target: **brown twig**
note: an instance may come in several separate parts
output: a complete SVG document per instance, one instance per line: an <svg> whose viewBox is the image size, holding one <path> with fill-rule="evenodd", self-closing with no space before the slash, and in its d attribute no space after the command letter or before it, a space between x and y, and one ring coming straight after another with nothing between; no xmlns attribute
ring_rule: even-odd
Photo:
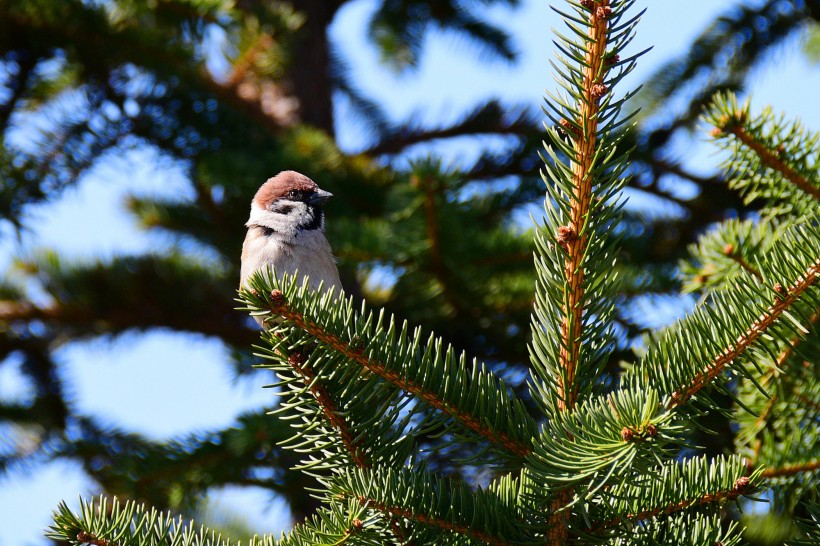
<svg viewBox="0 0 820 546"><path fill-rule="evenodd" d="M503 111L499 109L498 115L499 119L479 124L468 114L464 120L450 127L446 127L429 129L415 128L409 125L394 134L388 135L373 146L361 152L362 155L373 157L388 154L397 154L411 146L436 140L445 139L467 135L515 135L530 134L537 130L537 125L529 118L525 109L521 108L515 116L509 116L510 109ZM509 121L500 118L502 113L507 114Z"/></svg>
<svg viewBox="0 0 820 546"><path fill-rule="evenodd" d="M274 45L273 37L263 32L246 51L239 55L233 64L233 69L225 84L231 87L239 85L243 80L248 72L256 61L258 56L263 53Z"/></svg>
<svg viewBox="0 0 820 546"><path fill-rule="evenodd" d="M440 233L440 228L437 216L436 194L439 190L428 177L413 176L411 180L412 184L424 193L423 204L425 216L426 235L430 245L430 262L431 272L441 286L443 297L457 315L463 315L464 310L453 293L446 266L443 257Z"/></svg>
<svg viewBox="0 0 820 546"><path fill-rule="evenodd" d="M777 468L767 468L760 476L764 478L773 478L784 477L807 472L812 472L820 470L820 460L814 460L812 461L789 465Z"/></svg>
<svg viewBox="0 0 820 546"><path fill-rule="evenodd" d="M230 309L230 302L226 301L224 305L213 304L214 313L198 315L195 321L183 320L159 312L155 305L144 305L139 313L132 308L122 310L108 309L103 312L94 309L71 306L37 307L26 302L0 301L0 322L32 321L37 320L61 326L68 326L90 331L99 331L103 326L107 332L116 332L148 324L165 327L181 331L187 331L217 336L235 345L249 345L257 339L257 334L238 321L225 321L221 309Z"/></svg>
<svg viewBox="0 0 820 546"><path fill-rule="evenodd" d="M563 308L564 318L561 330L562 343L559 358L559 364L565 375L558 378L559 409L566 409L574 406L577 393L575 378L580 352L580 346L577 341L581 336L581 331L584 308L583 302L585 273L582 262L589 242L589 233L584 229L590 209L593 181L590 172L597 144L598 115L600 107L599 102L606 90L602 82L603 76L602 64L606 53L609 0L604 0L592 8L584 71L583 96L578 105L579 119L574 123L583 129L574 139L576 156L572 164L574 190L571 200L570 223L566 228L576 235L567 241L565 248L567 254L564 271L569 287L567 298Z"/></svg>
<svg viewBox="0 0 820 546"><path fill-rule="evenodd" d="M820 188L816 187L805 177L797 172L784 162L773 152L767 148L746 131L745 127L742 123L737 123L725 128L726 131L733 134L744 144L756 153L763 163L770 168L779 172L788 180L805 193L817 200L820 201Z"/></svg>
<svg viewBox="0 0 820 546"><path fill-rule="evenodd" d="M568 286L567 295L563 307L563 320L561 326L561 346L559 354L559 366L562 372L557 379L558 408L562 411L573 409L578 391L575 380L579 360L584 308L584 289L585 273L583 262L590 236L585 228L591 205L593 180L590 172L596 149L600 100L608 91L603 82L604 70L602 65L606 56L608 19L611 12L608 0L603 0L599 3L588 6L591 11L583 75L583 95L578 104L579 118L568 124L581 130L568 133L573 140L576 153L572 166L574 191L571 197L569 225L563 227L563 243L559 241L566 253L564 272ZM564 489L556 494L550 505L551 513L547 538L548 544L559 545L565 544L569 537L568 523L570 512L565 508L571 500L573 493L571 489Z"/></svg>
<svg viewBox="0 0 820 546"><path fill-rule="evenodd" d="M117 546L117 543L111 541L106 539L97 537L95 534L84 531L80 531L77 535L78 542L85 544L90 544L94 546Z"/></svg>
<svg viewBox="0 0 820 546"><path fill-rule="evenodd" d="M758 281L763 282L763 277L759 270L750 265L740 253L736 249L734 245L728 244L723 250L725 255L739 265L745 270L757 278Z"/></svg>
<svg viewBox="0 0 820 546"><path fill-rule="evenodd" d="M354 361L366 369L407 392L416 396L432 407L445 413L460 422L466 427L517 456L525 458L531 451L530 446L521 444L502 432L494 431L479 418L471 414L458 410L439 398L435 393L429 392L397 371L388 369L384 363L373 360L366 356L360 348L355 348L348 342L328 332L290 307L280 290L274 290L271 296L271 312L286 319L319 341L331 347L337 352Z"/></svg>
<svg viewBox="0 0 820 546"><path fill-rule="evenodd" d="M472 529L470 526L457 524L441 519L421 513L416 513L406 508L386 505L364 497L358 497L359 502L364 506L377 510L383 513L401 517L405 519L415 521L426 525L468 536L472 538L494 546L510 546L510 543L477 530Z"/></svg>
<svg viewBox="0 0 820 546"><path fill-rule="evenodd" d="M592 529L593 533L602 531L618 525L625 521L635 523L660 516L668 515L693 507L728 500L735 500L746 492L750 484L749 477L743 476L736 480L731 490L705 494L697 498L685 500L659 507L637 513L630 514L604 522Z"/></svg>
<svg viewBox="0 0 820 546"><path fill-rule="evenodd" d="M370 468L370 463L360 444L356 439L344 417L340 414L336 405L329 392L321 382L316 379L316 374L307 363L303 353L295 352L288 357L288 362L294 370L302 376L306 385L309 385L309 389L319 405L325 417L339 433L343 443L358 468Z"/></svg>
<svg viewBox="0 0 820 546"><path fill-rule="evenodd" d="M802 293L815 283L820 273L820 259L818 259L787 290L785 295L777 297L772 305L742 334L738 338L735 343L727 347L700 373L695 377L689 385L675 392L666 406L668 410L681 405L716 378L725 368L729 364L737 358L747 349L779 318L781 314L793 305Z"/></svg>
<svg viewBox="0 0 820 546"><path fill-rule="evenodd" d="M778 356L775 362L775 366L771 368L765 373L761 379L761 386L765 386L772 381L776 374L784 370L786 361L793 355L796 347L806 338L802 336L795 336L790 340L788 345ZM764 408L755 422L755 427L762 427L776 404L778 397L774 394ZM753 448L753 458L750 464L755 464L762 448L762 443L761 432L765 429L761 428L755 435L755 442ZM820 318L820 312L814 314L809 318L808 325L814 325Z"/></svg>
<svg viewBox="0 0 820 546"><path fill-rule="evenodd" d="M755 440L753 448L753 458L755 462L758 458L762 447L762 432L765 428L765 423L772 411L777 401L777 396L772 396L758 417L755 422L755 427L762 427L755 433Z"/></svg>
<svg viewBox="0 0 820 546"><path fill-rule="evenodd" d="M776 361L776 366L767 373L772 376L778 371L783 370L786 361L793 355L796 348L805 338L801 336L796 336L791 339L788 346L781 352ZM820 312L816 312L808 319L808 325L811 326L815 325L820 319Z"/></svg>

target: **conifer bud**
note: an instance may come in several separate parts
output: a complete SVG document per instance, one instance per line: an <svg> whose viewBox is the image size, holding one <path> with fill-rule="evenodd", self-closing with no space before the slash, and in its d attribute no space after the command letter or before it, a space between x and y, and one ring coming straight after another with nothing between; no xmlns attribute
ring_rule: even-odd
<svg viewBox="0 0 820 546"><path fill-rule="evenodd" d="M573 124L573 123L566 119L561 119L559 123L563 130L568 134L576 138L580 138L581 132L578 127Z"/></svg>
<svg viewBox="0 0 820 546"><path fill-rule="evenodd" d="M570 243L576 240L577 236L576 232L571 226L567 225L568 226L561 226L557 229L556 236L556 241L565 251L569 251L569 247Z"/></svg>
<svg viewBox="0 0 820 546"><path fill-rule="evenodd" d="M305 357L303 353L299 352L294 352L288 357L288 361L291 366L295 368L301 367L305 362Z"/></svg>
<svg viewBox="0 0 820 546"><path fill-rule="evenodd" d="M741 493L749 487L750 483L750 478L746 476L742 476L735 481L734 487L735 491Z"/></svg>
<svg viewBox="0 0 820 546"><path fill-rule="evenodd" d="M591 89L591 93L594 98L601 98L607 93L608 89L606 85L599 83L594 85L593 85Z"/></svg>
<svg viewBox="0 0 820 546"><path fill-rule="evenodd" d="M283 293L279 289L275 289L270 293L271 303L273 307L279 307L285 304L285 298Z"/></svg>

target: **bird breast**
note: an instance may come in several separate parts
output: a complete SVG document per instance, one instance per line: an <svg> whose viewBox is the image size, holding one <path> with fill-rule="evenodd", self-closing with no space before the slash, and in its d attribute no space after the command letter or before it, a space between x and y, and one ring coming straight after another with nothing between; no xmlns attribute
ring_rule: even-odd
<svg viewBox="0 0 820 546"><path fill-rule="evenodd" d="M251 227L248 232L242 249L241 284L244 286L249 277L257 270L269 267L273 267L277 275L299 273L300 277L308 276L311 289L317 289L323 280L325 290L335 286L337 292L342 289L336 264L329 243L321 230L307 230L285 235L267 230Z"/></svg>

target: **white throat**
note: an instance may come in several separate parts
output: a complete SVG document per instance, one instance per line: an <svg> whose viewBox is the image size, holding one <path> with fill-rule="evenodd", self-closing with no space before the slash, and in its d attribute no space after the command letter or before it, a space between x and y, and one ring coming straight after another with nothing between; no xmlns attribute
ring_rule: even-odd
<svg viewBox="0 0 820 546"><path fill-rule="evenodd" d="M246 227L250 227L254 225L265 227L270 229L283 238L291 238L301 231L308 231L302 228L311 216L305 204L301 202L293 201L287 203L291 210L287 214L270 211L259 206L254 202L251 206L251 210L249 220L245 223ZM323 231L323 225L319 229L314 231Z"/></svg>

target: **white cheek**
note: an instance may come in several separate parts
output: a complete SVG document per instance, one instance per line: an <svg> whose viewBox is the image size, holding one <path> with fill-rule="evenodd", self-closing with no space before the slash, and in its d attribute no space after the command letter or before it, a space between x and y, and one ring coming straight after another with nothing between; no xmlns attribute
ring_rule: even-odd
<svg viewBox="0 0 820 546"><path fill-rule="evenodd" d="M291 234L295 231L297 223L294 219L298 212L295 206L293 213L285 214L273 212L263 208L253 203L251 209L250 217L245 226L257 225L270 228L281 234ZM294 205L303 205L300 203L294 203Z"/></svg>

